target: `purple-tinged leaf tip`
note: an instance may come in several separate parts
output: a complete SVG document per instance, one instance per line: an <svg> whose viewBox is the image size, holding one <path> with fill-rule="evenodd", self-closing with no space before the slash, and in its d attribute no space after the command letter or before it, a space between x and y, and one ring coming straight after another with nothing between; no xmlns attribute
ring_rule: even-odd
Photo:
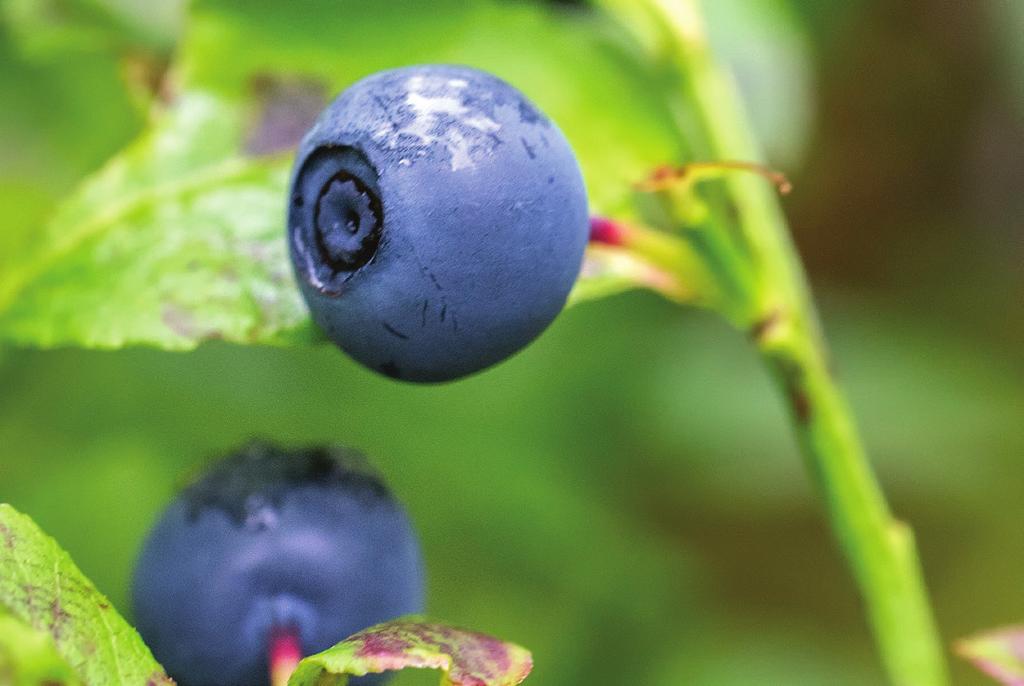
<svg viewBox="0 0 1024 686"><path fill-rule="evenodd" d="M956 651L960 656L968 660L985 673L1006 686L1024 686L1024 624L984 632L957 642Z"/></svg>
<svg viewBox="0 0 1024 686"><path fill-rule="evenodd" d="M301 662L289 681L289 686L306 686L331 684L344 685L348 677L411 668L437 669L443 673L442 684L454 686L515 686L523 681L532 670L532 656L526 649L490 636L424 620L420 618L410 617L383 623L357 633L327 650L307 658Z"/></svg>

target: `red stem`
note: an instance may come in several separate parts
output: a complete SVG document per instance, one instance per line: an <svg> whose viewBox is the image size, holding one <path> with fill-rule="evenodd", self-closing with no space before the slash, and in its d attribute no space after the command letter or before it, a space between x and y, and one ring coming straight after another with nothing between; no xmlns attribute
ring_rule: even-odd
<svg viewBox="0 0 1024 686"><path fill-rule="evenodd" d="M303 657L300 638L298 628L293 625L282 627L276 626L271 630L268 642L268 660L271 686L286 686L290 677Z"/></svg>
<svg viewBox="0 0 1024 686"><path fill-rule="evenodd" d="M628 239L628 228L620 222L604 217L595 215L590 218L590 242L619 247L624 246Z"/></svg>

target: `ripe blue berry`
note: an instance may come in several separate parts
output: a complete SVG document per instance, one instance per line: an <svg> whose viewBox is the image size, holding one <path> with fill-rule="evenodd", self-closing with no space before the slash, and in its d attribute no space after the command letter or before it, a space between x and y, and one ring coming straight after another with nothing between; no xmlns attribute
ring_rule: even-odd
<svg viewBox="0 0 1024 686"><path fill-rule="evenodd" d="M146 540L135 571L132 592L136 623L141 635L179 686L267 686L269 644L273 637L290 633L306 655L326 649L356 631L385 620L422 611L423 598L421 562L416 538L404 511L357 453L335 449L313 449L288 452L255 442L212 467L201 479L186 488L164 513ZM363 686L381 681L377 676L351 682Z"/></svg>
<svg viewBox="0 0 1024 686"><path fill-rule="evenodd" d="M588 235L588 210L584 184L574 154L560 130L516 89L488 73L467 67L426 65L385 71L363 79L343 92L322 114L300 146L293 171L288 226L291 256L300 287L316 322L337 345L366 366L393 377L411 381L432 382L455 379L497 363L526 345L546 328L562 308L579 271Z"/></svg>

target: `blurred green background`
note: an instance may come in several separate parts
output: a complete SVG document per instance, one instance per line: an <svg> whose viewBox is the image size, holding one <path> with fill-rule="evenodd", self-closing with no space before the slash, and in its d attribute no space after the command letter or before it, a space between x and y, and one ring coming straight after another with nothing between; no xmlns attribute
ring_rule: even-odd
<svg viewBox="0 0 1024 686"><path fill-rule="evenodd" d="M129 572L141 537L180 482L206 460L254 435L292 444L337 440L370 453L409 508L421 535L428 565L430 614L521 642L535 651L537 684L878 684L883 680L855 593L812 494L778 399L745 340L709 315L679 309L648 293L633 293L571 309L533 346L507 363L461 383L435 387L401 385L366 372L331 348L273 348L207 344L189 354L134 348L117 352L0 350L0 494L57 538L90 577L125 613ZM943 634L948 641L981 628L1024 619L1024 216L1024 12L1014 0L859 0L838 4L821 0L705 2L714 45L736 70L772 163L790 173L797 190L784 204L817 293L840 371L894 510L914 525ZM152 89L188 24L180 5L126 0L79 3L4 0L0 38L0 253L14 251L75 184L139 134L148 119ZM544 60L602 48L614 29L583 3L440 3L435 26L404 25L387 3L334 3L360 30L399 31L408 52L384 43L367 64L383 66L429 52L448 5L487 7L459 17L464 45L503 35L491 20L510 16L519 22L499 46L465 48L557 112L586 121L588 109L614 109L621 94L610 86L602 102L556 102L557 83L545 85ZM595 126L593 131L566 129L583 158L597 160L618 142ZM582 67L620 63L618 78L642 70L611 50ZM597 187L625 171L591 166L587 182ZM985 684L969 667L955 664L956 683ZM231 80L233 66L215 63L203 78ZM604 73L579 74L600 92ZM658 135L639 130L636 136L654 146Z"/></svg>

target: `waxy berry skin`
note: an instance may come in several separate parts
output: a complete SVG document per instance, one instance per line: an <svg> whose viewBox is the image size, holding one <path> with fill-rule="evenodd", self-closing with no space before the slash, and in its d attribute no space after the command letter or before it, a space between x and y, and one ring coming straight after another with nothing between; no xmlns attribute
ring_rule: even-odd
<svg viewBox="0 0 1024 686"><path fill-rule="evenodd" d="M578 275L589 230L586 192L579 167L565 136L521 92L491 74L462 66L418 65L377 73L350 86L324 111L299 148L293 172L288 215L289 246L297 280L315 321L337 345L362 364L394 378L423 382L447 381L467 375L503 360L535 339L559 313Z"/></svg>
<svg viewBox="0 0 1024 686"><path fill-rule="evenodd" d="M256 442L220 462L178 496L164 512L145 543L134 573L132 596L137 629L178 686L266 686L268 682L268 642L274 628L296 630L304 655L322 651L362 628L423 609L423 571L417 540L403 509L358 454L338 449L283 450ZM380 682L379 676L351 681L362 686Z"/></svg>

